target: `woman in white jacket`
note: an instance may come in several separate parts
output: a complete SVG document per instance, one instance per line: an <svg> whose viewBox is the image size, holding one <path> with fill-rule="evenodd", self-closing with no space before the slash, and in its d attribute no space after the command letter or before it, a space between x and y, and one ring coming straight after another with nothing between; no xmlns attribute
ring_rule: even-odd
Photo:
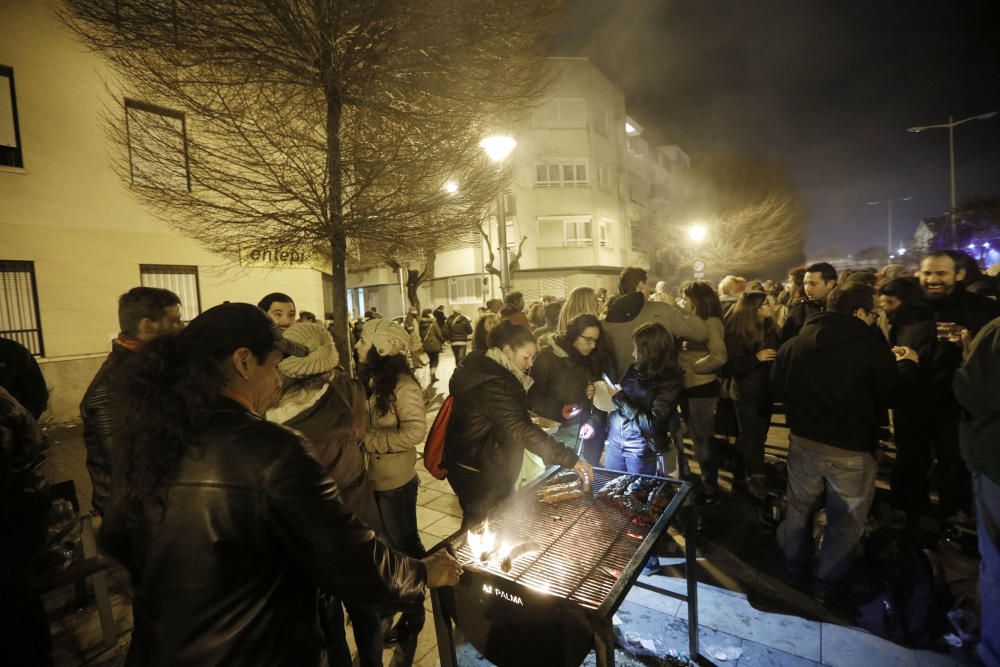
<svg viewBox="0 0 1000 667"><path fill-rule="evenodd" d="M682 284L681 291L686 308L705 321L708 337L707 342L684 341L679 357L681 367L684 372L684 389L681 396L681 406L694 447L695 456L699 464L706 503L713 503L717 497L718 485L717 481L719 464L712 450L712 440L715 430L715 413L720 393L720 383L718 373L727 360L727 354L721 304L718 295L707 281L689 281Z"/></svg>

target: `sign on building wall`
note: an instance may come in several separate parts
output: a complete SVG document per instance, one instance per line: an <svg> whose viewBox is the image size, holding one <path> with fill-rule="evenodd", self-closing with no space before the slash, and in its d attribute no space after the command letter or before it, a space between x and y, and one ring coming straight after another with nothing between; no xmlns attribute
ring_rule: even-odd
<svg viewBox="0 0 1000 667"><path fill-rule="evenodd" d="M325 260L309 250L299 246L262 245L242 248L240 254L240 265L244 267L263 268L309 268L326 269Z"/></svg>

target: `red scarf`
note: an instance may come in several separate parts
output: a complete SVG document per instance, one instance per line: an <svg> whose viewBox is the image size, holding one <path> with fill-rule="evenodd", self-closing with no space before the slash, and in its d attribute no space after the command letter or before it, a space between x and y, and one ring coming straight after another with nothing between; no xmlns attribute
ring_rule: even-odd
<svg viewBox="0 0 1000 667"><path fill-rule="evenodd" d="M231 390L223 388L220 393L224 396L238 403L243 406L252 413L256 415L256 413L250 401L242 395Z"/></svg>
<svg viewBox="0 0 1000 667"><path fill-rule="evenodd" d="M115 343L133 352L141 350L145 343L142 341L128 337L120 333L114 340Z"/></svg>

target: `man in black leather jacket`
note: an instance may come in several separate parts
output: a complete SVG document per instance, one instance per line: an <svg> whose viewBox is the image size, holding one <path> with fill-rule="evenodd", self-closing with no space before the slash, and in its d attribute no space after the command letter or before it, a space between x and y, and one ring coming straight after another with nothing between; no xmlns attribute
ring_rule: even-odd
<svg viewBox="0 0 1000 667"><path fill-rule="evenodd" d="M116 469L116 486L100 535L102 546L129 570L135 587L133 635L127 665L275 665L304 666L321 664L321 645L316 606L319 589L356 604L386 609L422 602L424 586L455 584L462 569L444 550L419 561L390 550L342 503L338 488L313 455L311 445L299 433L261 418L280 385L277 367L284 353L294 351L263 311L249 304L226 303L203 312L180 335L161 338L133 357L127 367L130 384L120 400L130 419L118 433L122 466Z"/></svg>
<svg viewBox="0 0 1000 667"><path fill-rule="evenodd" d="M113 456L114 405L110 394L117 372L134 351L160 336L175 333L182 328L179 296L168 290L150 287L136 287L121 295L118 303L119 335L112 343L112 350L88 386L80 405L83 428L83 435L87 453L86 462L92 481L92 508L98 514L102 516L110 490Z"/></svg>

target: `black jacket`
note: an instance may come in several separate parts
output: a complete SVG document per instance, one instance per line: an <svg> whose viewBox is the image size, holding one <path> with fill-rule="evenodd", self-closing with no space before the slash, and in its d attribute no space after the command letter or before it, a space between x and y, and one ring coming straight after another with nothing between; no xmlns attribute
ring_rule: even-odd
<svg viewBox="0 0 1000 667"><path fill-rule="evenodd" d="M810 316L825 310L825 304L820 301L813 301L804 299L792 304L789 308L788 313L780 332L780 342L784 343L799 334L805 322Z"/></svg>
<svg viewBox="0 0 1000 667"><path fill-rule="evenodd" d="M720 374L725 385L731 386L727 396L743 403L751 403L763 406L771 405L772 401L769 384L769 375L771 362L761 362L756 355L763 348L778 349L777 333L772 330L766 332L761 343L755 347L750 346L739 336L729 332L724 335L727 353L727 360Z"/></svg>
<svg viewBox="0 0 1000 667"><path fill-rule="evenodd" d="M83 436L86 448L86 464L92 480L92 508L99 514L103 514L110 490L114 457L113 434L115 427L114 403L112 395L119 370L128 360L132 354L129 349L115 342L112 346L112 350L92 380L85 393L80 405L80 409L83 425Z"/></svg>
<svg viewBox="0 0 1000 667"><path fill-rule="evenodd" d="M0 387L4 388L37 420L46 408L49 396L44 377L38 365L30 351L18 342L8 338L0 337Z"/></svg>
<svg viewBox="0 0 1000 667"><path fill-rule="evenodd" d="M643 373L632 363L619 383L623 389L612 397L617 409L611 413L609 421L608 443L618 446L627 451L640 452L654 451L663 452L669 449L671 434L676 431L679 421L676 404L677 399L683 386L683 376L679 373L674 376L650 376Z"/></svg>
<svg viewBox="0 0 1000 667"><path fill-rule="evenodd" d="M941 299L929 302L934 314L934 322L952 322L966 327L973 338L988 322L1000 315L1000 303L980 295L966 291L962 285L956 285L952 293ZM940 397L934 407L935 412L957 417L958 405L951 390L954 374L962 362L962 345L945 341L938 341L930 364L935 394Z"/></svg>
<svg viewBox="0 0 1000 667"><path fill-rule="evenodd" d="M534 381L527 395L530 409L541 416L557 421L565 421L562 415L562 410L565 405L580 405L589 406L590 402L586 395L587 384L600 379L599 374L588 363L589 359L584 357L574 348L565 349L558 340L554 340L553 345L542 350L535 361L530 374Z"/></svg>
<svg viewBox="0 0 1000 667"><path fill-rule="evenodd" d="M514 484L522 464L524 448L541 457L546 464L572 468L578 461L577 454L548 435L529 418L527 395L522 386L509 371L480 352L471 352L450 380L450 392L454 399L454 409L449 423L442 465L447 469L459 464L480 471L492 488Z"/></svg>
<svg viewBox="0 0 1000 667"><path fill-rule="evenodd" d="M785 403L788 426L793 434L832 446L853 451L870 452L876 447L879 424L890 393L898 380L895 358L879 333L854 316L835 312L825 312L810 316L799 334L780 347L771 371L772 397Z"/></svg>
<svg viewBox="0 0 1000 667"><path fill-rule="evenodd" d="M889 323L889 342L891 346L905 346L914 349L918 355L920 362L904 361L897 363L902 381L893 399L893 403L897 408L905 411L910 409L925 410L933 393L931 385L932 363L937 346L936 327L932 310L924 303L902 303L897 309L888 315Z"/></svg>
<svg viewBox="0 0 1000 667"><path fill-rule="evenodd" d="M148 667L163 665L277 665L304 666L320 664L321 646L316 607L318 589L335 595L346 601L379 608L421 600L426 579L424 564L386 548L343 504L337 486L318 464L310 444L291 430L266 421L231 400L220 398L213 416L168 483L166 509L150 502L137 529L127 524L123 504L116 493L100 531L101 545L130 571L134 586L134 628L127 664Z"/></svg>
<svg viewBox="0 0 1000 667"><path fill-rule="evenodd" d="M445 331L445 335L449 341L453 343L466 344L469 342L469 337L473 332L473 328L470 320L463 315L454 315L446 320Z"/></svg>
<svg viewBox="0 0 1000 667"><path fill-rule="evenodd" d="M995 484L1000 484L1000 317L981 329L969 357L955 375L953 387L956 397L963 409L959 430L962 455L971 471L987 475Z"/></svg>

